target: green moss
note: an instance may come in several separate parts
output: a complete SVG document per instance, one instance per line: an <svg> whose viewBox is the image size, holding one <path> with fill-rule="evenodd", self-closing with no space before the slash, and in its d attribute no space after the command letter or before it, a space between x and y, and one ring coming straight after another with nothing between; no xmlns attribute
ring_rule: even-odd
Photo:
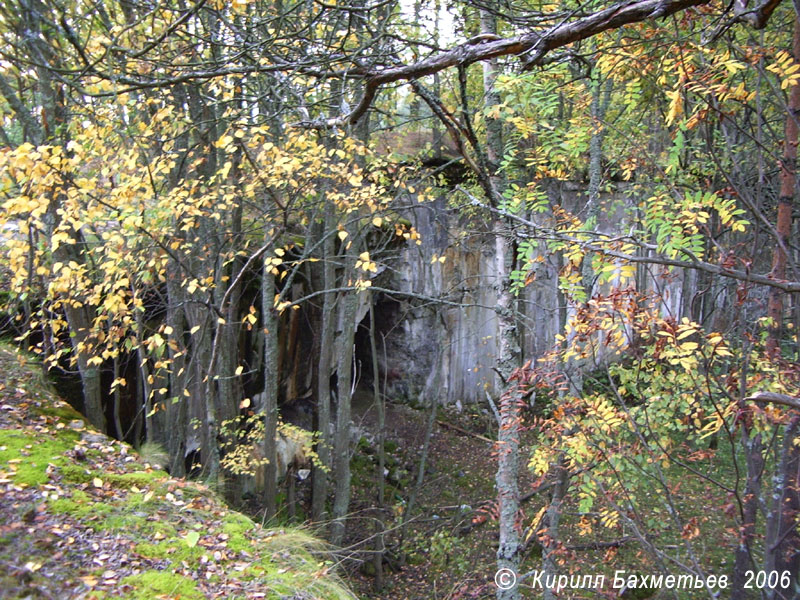
<svg viewBox="0 0 800 600"><path fill-rule="evenodd" d="M75 441L72 437L59 434L59 438L51 438L43 435L33 436L24 431L0 430L0 467L4 470L10 470L9 460L19 460L13 464L15 472L13 478L15 483L36 486L47 482L49 478L46 470L49 463L57 465L64 464L66 460L64 454L73 447Z"/></svg>
<svg viewBox="0 0 800 600"><path fill-rule="evenodd" d="M161 596L166 596L172 598L181 598L181 600L203 600L203 595L192 580L175 574L161 571L147 571L142 573L126 577L121 582L122 586L127 585L134 588L124 596L131 600L149 600Z"/></svg>
<svg viewBox="0 0 800 600"><path fill-rule="evenodd" d="M178 564L185 561L189 565L199 562L199 560L205 552L204 548L200 546L190 547L181 537L177 537L170 540L154 543L145 542L136 545L134 549L140 555L146 558L155 559L159 560L164 559L170 560L173 564Z"/></svg>
<svg viewBox="0 0 800 600"><path fill-rule="evenodd" d="M255 529L256 527L255 523L248 517L238 512L229 512L223 519L223 524L226 526L239 528L241 531Z"/></svg>
<svg viewBox="0 0 800 600"><path fill-rule="evenodd" d="M113 511L113 507L107 504L93 501L91 497L81 490L75 490L70 498L59 498L48 503L48 511L54 514L67 514L78 519L82 519L89 520L107 515Z"/></svg>
<svg viewBox="0 0 800 600"><path fill-rule="evenodd" d="M98 503L83 504L75 501L70 498L60 498L53 501L48 504L48 510L54 514L65 514L78 519L82 519L87 521L108 514L112 510L110 506Z"/></svg>
<svg viewBox="0 0 800 600"><path fill-rule="evenodd" d="M93 592L91 597L104 598L113 596L139 600L158 598L200 600L205 595L192 579L173 573L171 569L183 564L196 567L208 549L200 544L190 546L183 537L189 525L199 533L226 534L230 552L248 552L250 567L228 576L251 579L272 598L305 597L352 600L353 596L330 574L320 575L323 565L316 559L316 552L324 549L324 545L304 531L295 529L265 532L245 516L238 513L196 509L178 514L174 504L163 497L169 490L185 501L198 496L208 497L217 506L214 491L207 488L171 481L163 471L151 470L132 462L125 466L126 473L105 472L98 465L109 463L104 452L84 446L85 459L80 462L71 458L71 450L85 432L53 425L80 419L91 429L87 421L66 404L56 401L30 359L5 349L0 343L0 364L7 387L23 390L27 400L24 405L40 427L0 430L0 468L19 484L35 486L49 482L48 466L53 464L52 475L64 490L64 495L46 502L46 510L55 521L55 515L66 515L95 530L117 536L143 558L141 562L156 561L168 567L161 571L148 571L124 578L113 592ZM40 547L20 530L0 536L0 556L6 563L10 554L44 562L48 547ZM20 582L0 574L0 590L11 589ZM92 486L95 477L105 483L102 501ZM32 502L20 504L20 514L37 509Z"/></svg>
<svg viewBox="0 0 800 600"><path fill-rule="evenodd" d="M162 471L152 470L154 471L140 471L122 474L106 473L100 473L97 476L106 481L115 487L127 489L133 487L142 488L153 484L166 478L167 474Z"/></svg>
<svg viewBox="0 0 800 600"><path fill-rule="evenodd" d="M227 543L228 548L235 552L247 551L252 553L253 549L251 541L245 536L245 532L252 531L255 527L254 522L245 516L239 513L232 512L227 514L223 519L222 531L229 536Z"/></svg>
<svg viewBox="0 0 800 600"><path fill-rule="evenodd" d="M123 512L116 512L110 515L98 524L98 529L108 531L125 531L129 533L135 533L138 538L149 538L158 532L163 535L168 539L177 536L175 527L168 522L161 520L148 520L146 517L133 514L124 507L117 507Z"/></svg>
<svg viewBox="0 0 800 600"><path fill-rule="evenodd" d="M38 415L54 417L67 424L71 421L76 420L82 420L86 423L86 418L68 404L61 401L54 402L56 403L45 402L34 408L33 412Z"/></svg>
<svg viewBox="0 0 800 600"><path fill-rule="evenodd" d="M148 500L145 493L136 493L130 492L125 499L125 506L129 511L140 510L149 510L158 505L162 500L154 494Z"/></svg>
<svg viewBox="0 0 800 600"><path fill-rule="evenodd" d="M68 464L61 467L60 470L64 481L68 483L82 484L91 482L95 476L89 469L72 464Z"/></svg>
<svg viewBox="0 0 800 600"><path fill-rule="evenodd" d="M203 485L196 482L190 482L189 484L182 488L184 500L189 500L195 498L206 498L221 502L225 501L211 489Z"/></svg>
<svg viewBox="0 0 800 600"><path fill-rule="evenodd" d="M127 489L134 487L142 488L151 485L164 479L167 475L162 471L142 471L120 474L101 471L93 471L77 465L65 465L60 469L65 481L79 484L92 482L94 478L98 478L116 488Z"/></svg>

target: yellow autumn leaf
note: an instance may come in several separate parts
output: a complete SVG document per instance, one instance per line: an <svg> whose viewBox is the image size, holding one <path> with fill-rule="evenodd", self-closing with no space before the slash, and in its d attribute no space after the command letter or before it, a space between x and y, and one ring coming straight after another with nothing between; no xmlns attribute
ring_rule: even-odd
<svg viewBox="0 0 800 600"><path fill-rule="evenodd" d="M670 104L668 114L666 120L666 125L669 126L673 124L683 113L683 97L680 89L666 92L667 97L670 99Z"/></svg>

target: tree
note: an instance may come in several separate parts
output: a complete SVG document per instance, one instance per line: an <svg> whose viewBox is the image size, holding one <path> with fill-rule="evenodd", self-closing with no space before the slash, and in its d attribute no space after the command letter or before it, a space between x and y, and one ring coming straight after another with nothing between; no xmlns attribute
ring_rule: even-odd
<svg viewBox="0 0 800 600"><path fill-rule="evenodd" d="M401 126L395 86L408 82L415 99L409 114L444 132L469 175L450 196L464 202L492 247L499 405L498 448L499 567L518 570L530 539L539 539L548 573L564 556L562 507L576 502L583 513L596 506L605 530L623 523L661 570L669 557L652 539L644 482L657 484L686 552L685 568L701 574L694 524L676 508L671 467L708 479L690 464L706 439L724 440L744 483L714 482L733 495L733 521L741 531L737 566L795 569L797 496L790 483L795 461L796 406L758 408L753 391L796 397L796 348L785 314L800 290L792 238L798 103L798 49L787 52L789 33L780 25L792 8L773 1L718 9L704 0L642 0L602 5L464 5L464 38L442 49L444 36L408 21L398 3L355 4L239 2L82 3L21 0L0 8L4 61L1 66L4 222L20 229L6 241L12 299L18 301L25 339L53 365L78 368L88 414L100 427L110 415L121 437L165 443L177 474L196 457L210 480L225 482L232 497L240 495L224 469L226 444L252 425L240 425L249 412L263 420L266 515L278 513L274 473L280 404L316 392L319 464L314 473L313 517L325 518L329 475L334 479L332 540L343 542L350 499L350 412L354 334L380 261L394 240L415 241L419 236L403 218L405 199L423 200L430 194L412 166L393 162L370 147L370 128ZM555 301L562 325L548 368L526 366L524 294L544 262L559 270ZM549 399L531 466L553 493L540 514L526 525L519 504L520 400L534 389ZM769 550L758 557L758 502L771 491L780 497L767 518ZM587 194L570 199L566 181L584 181ZM767 491L762 474L770 469L784 484ZM441 6L419 2L417 16ZM761 40L753 40L747 27L764 28ZM514 589L498 591L499 598L519 597ZM104 406L108 390L116 393L114 406ZM330 388L337 390L334 420ZM606 189L621 195L606 203Z"/></svg>

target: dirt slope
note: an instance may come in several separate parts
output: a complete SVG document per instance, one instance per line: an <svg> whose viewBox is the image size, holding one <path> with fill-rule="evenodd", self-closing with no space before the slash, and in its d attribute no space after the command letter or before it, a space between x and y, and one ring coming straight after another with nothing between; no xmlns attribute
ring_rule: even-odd
<svg viewBox="0 0 800 600"><path fill-rule="evenodd" d="M37 374L38 368L8 346L0 346L0 598L99 599L103 598L158 599L246 598L341 599L355 598L328 569L320 543L300 529L265 530L243 515L227 509L206 486L168 478L167 474L140 462L131 448L88 429L80 415L53 396Z"/></svg>

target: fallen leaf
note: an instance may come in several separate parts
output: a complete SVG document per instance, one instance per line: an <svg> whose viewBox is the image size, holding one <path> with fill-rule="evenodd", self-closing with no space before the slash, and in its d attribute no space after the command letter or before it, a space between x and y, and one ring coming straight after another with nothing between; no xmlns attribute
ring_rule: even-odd
<svg viewBox="0 0 800 600"><path fill-rule="evenodd" d="M196 546L200 538L200 534L195 531L189 531L184 537L187 544L190 548Z"/></svg>

